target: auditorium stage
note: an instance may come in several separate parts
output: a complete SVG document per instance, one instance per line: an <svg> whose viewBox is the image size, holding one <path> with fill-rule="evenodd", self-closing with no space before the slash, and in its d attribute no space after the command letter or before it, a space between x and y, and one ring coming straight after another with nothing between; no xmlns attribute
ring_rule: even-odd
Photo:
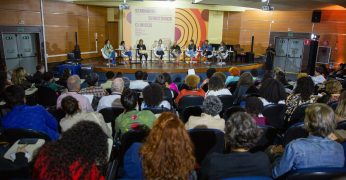
<svg viewBox="0 0 346 180"><path fill-rule="evenodd" d="M195 69L195 73L205 73L208 68L214 68L218 70L216 71L223 72L228 72L228 70L231 66L235 66L242 70L260 69L264 64L256 62L254 63L243 63L237 62L227 63L224 65L218 65L215 63L207 64L198 62L196 63L192 63L180 62L179 64L170 62L165 62L161 64L157 62L152 62L150 61L144 64L129 64L112 66L108 66L106 61L92 60L83 60L81 64L89 64L93 65L93 70L96 72L105 72L110 71L117 72L121 72L125 74L132 74L139 70L144 71L148 73L161 73L165 72L170 73L187 73L187 69Z"/></svg>

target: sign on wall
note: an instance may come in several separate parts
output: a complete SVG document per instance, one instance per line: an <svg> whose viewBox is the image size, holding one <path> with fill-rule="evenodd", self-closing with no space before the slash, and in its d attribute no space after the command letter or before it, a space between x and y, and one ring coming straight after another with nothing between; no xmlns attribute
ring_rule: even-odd
<svg viewBox="0 0 346 180"><path fill-rule="evenodd" d="M141 7L131 7L131 18L132 40L132 46L134 46L138 43L139 39L143 39L145 44L146 44L147 48L151 48L156 44L159 39L162 39L164 44L168 46L171 41L174 40L175 14L175 8L163 8Z"/></svg>

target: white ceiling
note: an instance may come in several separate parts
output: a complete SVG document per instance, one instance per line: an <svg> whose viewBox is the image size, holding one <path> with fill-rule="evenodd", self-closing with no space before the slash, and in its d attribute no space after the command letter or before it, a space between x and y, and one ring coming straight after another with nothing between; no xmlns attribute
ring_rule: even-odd
<svg viewBox="0 0 346 180"><path fill-rule="evenodd" d="M330 8L332 5L334 9L335 8L341 9L346 8L346 0L270 0L270 5L271 5L277 10L308 10L319 9ZM260 8L261 6L266 4L267 3L262 3L261 0L194 0L195 3L200 4L212 4L227 5L238 6L254 8ZM339 8L335 6L340 6Z"/></svg>
<svg viewBox="0 0 346 180"><path fill-rule="evenodd" d="M270 4L277 10L290 10L288 11L297 10L303 10L326 9L339 9L346 10L346 0L270 0ZM127 2L132 3L142 3L142 1L146 2L165 1L175 1L175 3L182 3L189 4L189 6L194 5L192 4L199 5L220 5L215 7L226 7L230 6L234 7L238 7L255 8L260 9L262 5L264 5L267 3L262 3L261 0L154 0L127 0ZM106 6L116 6L124 0L57 0L62 1L72 2L80 4L84 4Z"/></svg>

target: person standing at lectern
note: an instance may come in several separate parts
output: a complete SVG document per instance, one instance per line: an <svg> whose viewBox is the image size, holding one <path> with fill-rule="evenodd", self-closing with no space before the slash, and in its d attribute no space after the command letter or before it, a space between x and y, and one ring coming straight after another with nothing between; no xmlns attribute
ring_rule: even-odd
<svg viewBox="0 0 346 180"><path fill-rule="evenodd" d="M273 69L273 64L275 52L275 50L272 45L273 44L269 44L268 48L266 50L266 55L265 70L268 71L272 71Z"/></svg>

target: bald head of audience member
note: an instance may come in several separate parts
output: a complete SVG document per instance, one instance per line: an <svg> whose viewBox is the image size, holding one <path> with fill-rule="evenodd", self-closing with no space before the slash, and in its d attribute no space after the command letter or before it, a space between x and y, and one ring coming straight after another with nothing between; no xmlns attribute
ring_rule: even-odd
<svg viewBox="0 0 346 180"><path fill-rule="evenodd" d="M115 92L122 93L124 88L124 82L123 78L115 78L112 83L111 88L112 92Z"/></svg>
<svg viewBox="0 0 346 180"><path fill-rule="evenodd" d="M67 85L68 91L72 92L76 92L80 91L80 87L81 81L79 77L80 76L74 75L70 76L67 80Z"/></svg>

